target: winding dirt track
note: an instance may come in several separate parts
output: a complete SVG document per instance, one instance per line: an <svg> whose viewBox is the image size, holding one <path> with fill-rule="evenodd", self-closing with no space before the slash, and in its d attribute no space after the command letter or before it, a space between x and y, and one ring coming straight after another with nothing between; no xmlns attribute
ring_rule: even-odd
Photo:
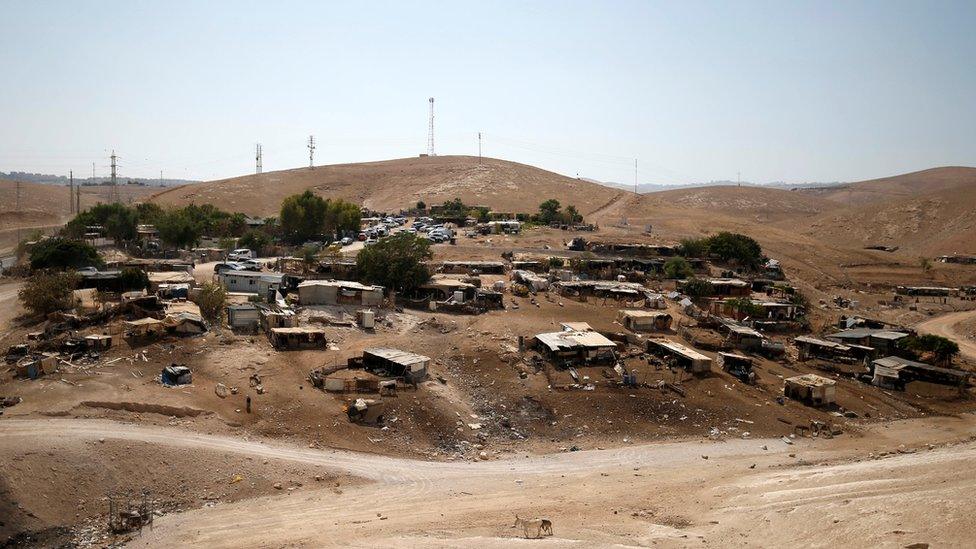
<svg viewBox="0 0 976 549"><path fill-rule="evenodd" d="M976 488L976 444L970 440L948 448L903 455L878 461L802 466L788 454L803 453L812 465L831 457L866 455L866 449L922 440L964 441L976 432L976 420L969 418L934 418L878 427L868 438L844 438L831 441L799 441L789 446L777 439L663 443L484 462L429 462L339 451L306 449L284 444L202 434L173 428L82 419L0 420L0 444L33 444L65 437L81 440L118 439L186 449L207 449L259 458L288 460L363 477L374 482L344 490L316 487L159 517L153 528L130 542L137 547L316 547L320 546L447 547L509 547L531 542L551 547L632 546L702 546L702 541L728 546L786 544L849 546L859 540L879 545L902 545L920 541L956 544L976 534L965 503ZM542 541L522 540L510 527L514 515L548 515L555 523L555 535Z"/></svg>
<svg viewBox="0 0 976 549"><path fill-rule="evenodd" d="M969 311L961 311L938 316L917 325L916 329L921 333L937 335L954 340L958 344L961 355L971 360L976 361L976 342L966 336L966 335L956 331L955 328L958 324L972 318L976 318L976 310Z"/></svg>

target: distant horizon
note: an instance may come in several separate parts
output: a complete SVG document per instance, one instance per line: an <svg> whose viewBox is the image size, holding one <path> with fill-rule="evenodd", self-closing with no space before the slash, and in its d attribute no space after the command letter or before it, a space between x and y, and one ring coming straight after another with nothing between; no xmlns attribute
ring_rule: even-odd
<svg viewBox="0 0 976 549"><path fill-rule="evenodd" d="M738 181L728 179L704 181L693 181L685 183L645 182L638 183L638 187L672 187L676 188L687 187L732 186L741 185L757 187L794 186L834 186L907 175L937 169L949 169L953 168L976 169L974 166L954 165L944 165L917 169L899 173L881 175L857 180L819 181L808 180L800 181L771 181L761 182L744 180ZM624 190L633 189L634 184L599 179L580 174L579 176L557 172L541 166L499 157L483 156L486 160L495 160L522 164L545 170L567 177L575 178L616 189ZM254 173L245 173L214 179L205 179L163 178L163 181L180 182L162 186L166 187L226 180L255 175ZM0 169L0 179L9 179L9 174L16 173L37 176L50 176L54 178L68 178L69 174L61 174L41 172L32 172L20 169ZM349 162L341 162L326 164L316 164L316 168L323 167L373 163L412 159L420 156L411 156ZM152 183L160 178L118 175L118 179L122 181L131 180ZM261 174L267 174L295 170L308 169L308 165L270 170L264 170ZM90 174L86 176L75 176L75 181L109 180L110 175L92 177ZM438 154L437 157L457 157L478 158L478 154ZM38 184L61 184L48 181L39 181Z"/></svg>

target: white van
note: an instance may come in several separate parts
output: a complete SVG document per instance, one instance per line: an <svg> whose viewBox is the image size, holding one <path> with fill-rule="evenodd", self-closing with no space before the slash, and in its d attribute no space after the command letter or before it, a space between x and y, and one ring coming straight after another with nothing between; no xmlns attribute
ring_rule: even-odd
<svg viewBox="0 0 976 549"><path fill-rule="evenodd" d="M235 249L229 254L227 259L230 261L242 261L248 259L252 259L256 258L255 252L249 249Z"/></svg>

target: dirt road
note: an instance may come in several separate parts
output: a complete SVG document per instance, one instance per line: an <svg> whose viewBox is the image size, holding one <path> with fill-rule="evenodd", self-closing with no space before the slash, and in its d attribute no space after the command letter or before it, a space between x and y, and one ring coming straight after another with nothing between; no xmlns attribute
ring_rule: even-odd
<svg viewBox="0 0 976 549"><path fill-rule="evenodd" d="M969 338L964 334L955 330L956 325L960 323L976 317L976 310L962 311L938 316L921 323L916 326L917 331L921 333L942 336L953 340L958 344L961 355L971 360L976 361L976 342Z"/></svg>
<svg viewBox="0 0 976 549"><path fill-rule="evenodd" d="M221 451L253 457L291 460L366 477L374 482L342 491L316 487L164 516L130 543L139 547L279 547L284 546L509 547L523 543L511 526L514 516L548 515L554 522L554 536L541 543L551 546L703 546L703 542L723 546L786 544L841 546L858 544L902 546L918 542L959 546L976 533L965 505L976 486L976 474L968 473L976 462L976 418L935 418L887 424L862 437L823 441L801 440L790 446L778 439L652 444L482 462L429 462L339 451L305 449L291 445L193 433L173 428L125 424L102 420L11 420L0 422L0 444L39 444L62 437L86 440L101 438ZM864 457L881 447L897 455L887 459L850 462L852 456ZM957 443L948 447L914 450L921 440Z"/></svg>

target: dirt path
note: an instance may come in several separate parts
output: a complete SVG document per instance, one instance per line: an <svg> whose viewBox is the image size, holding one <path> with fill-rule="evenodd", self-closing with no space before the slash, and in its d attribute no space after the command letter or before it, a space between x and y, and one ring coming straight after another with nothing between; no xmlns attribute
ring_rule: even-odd
<svg viewBox="0 0 976 549"><path fill-rule="evenodd" d="M916 328L920 333L937 335L954 340L958 344L961 355L971 360L976 361L976 341L969 339L966 335L956 331L955 326L962 322L976 317L976 310L957 312L941 315L918 324Z"/></svg>
<svg viewBox="0 0 976 549"><path fill-rule="evenodd" d="M22 312L18 299L18 293L23 284L23 282L13 282L0 284L0 332L3 332L0 336L0 341L2 341L7 333L8 324L15 317Z"/></svg>
<svg viewBox="0 0 976 549"><path fill-rule="evenodd" d="M226 452L254 458L285 459L369 478L374 482L340 491L315 487L164 516L130 544L139 547L277 547L281 546L508 547L525 543L510 526L515 514L548 516L554 521L554 536L538 543L558 547L601 546L704 546L778 545L799 541L805 545L849 545L852 539L900 547L917 541L957 546L976 533L964 507L976 485L976 475L958 471L972 471L976 458L976 417L928 418L871 427L865 436L824 441L800 440L789 446L778 439L663 443L482 462L429 462L339 451L305 449L287 444L209 435L171 428L96 420L0 420L0 444L42 444L63 437L84 440L102 438ZM851 457L863 458L881 448L896 455L887 459L850 462ZM923 441L956 443L949 447L915 450Z"/></svg>

